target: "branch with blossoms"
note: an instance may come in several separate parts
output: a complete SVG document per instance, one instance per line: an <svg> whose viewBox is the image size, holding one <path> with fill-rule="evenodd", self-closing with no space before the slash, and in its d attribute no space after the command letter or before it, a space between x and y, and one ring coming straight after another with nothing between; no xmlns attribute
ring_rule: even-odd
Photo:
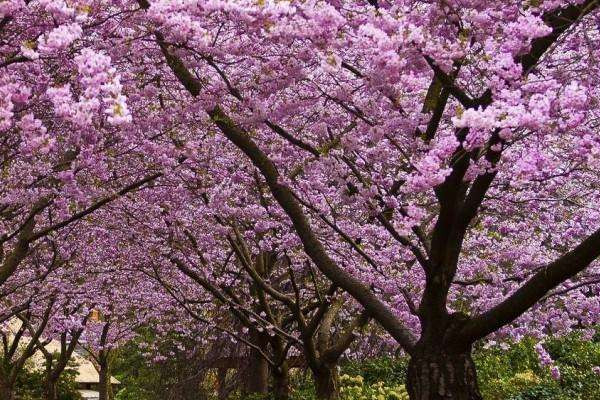
<svg viewBox="0 0 600 400"><path fill-rule="evenodd" d="M456 131L459 147L451 159L450 173L443 182L434 189L440 205L439 214L431 235L431 254L428 260L427 282L420 308L430 308L432 314L421 317L425 328L439 317L437 309L445 308L446 295L456 272L458 259L467 230L496 174L494 168L501 156L502 140L497 129L484 147L488 150L482 153L476 148L466 153L461 147L469 134L469 128L461 128ZM221 132L247 156L261 173L266 181L273 196L291 219L298 235L302 241L306 252L326 276L352 295L410 352L415 340L388 311L385 305L358 281L338 267L328 255L307 220L301 205L291 188L284 184L277 168L272 161L259 147L247 132L234 122L224 109L218 105L206 110L211 119ZM523 66L523 73L527 74L544 54L571 25L597 7L597 1L588 1L582 5L572 6L546 14L542 19L548 24L551 33L533 41L530 52L516 59ZM170 50L161 33L155 32L155 38L169 66L176 77L192 96L199 96L204 85L185 67L184 62ZM577 261L578 265L569 265L569 274L557 272L564 268L565 263L552 264L549 268L558 273L552 280L546 270L545 285L525 284L525 288L535 293L536 302L546 291L581 270L598 255L591 250L588 257L564 256ZM439 79L448 92L470 107L491 105L491 97L485 94L477 100L467 99L448 76L430 60L436 74L434 79ZM463 179L472 160L476 160L483 154L490 166L489 171L476 178L472 185L465 183ZM519 295L510 301L520 303L522 307L513 309L522 312L531 306L531 302L522 300ZM148 9L150 5L147 1L138 1L142 9ZM506 317L496 325L502 325L513 320ZM587 239L592 243L596 243L597 238L593 235ZM540 280L542 275L538 275L533 281ZM581 253L577 247L574 253ZM481 323L481 319L473 319ZM581 245L587 247L585 242Z"/></svg>

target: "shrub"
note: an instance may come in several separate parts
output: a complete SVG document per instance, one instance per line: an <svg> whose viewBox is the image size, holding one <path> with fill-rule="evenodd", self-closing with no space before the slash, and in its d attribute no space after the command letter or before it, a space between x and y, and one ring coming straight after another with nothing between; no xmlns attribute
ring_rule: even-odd
<svg viewBox="0 0 600 400"><path fill-rule="evenodd" d="M43 371L26 366L18 376L15 389L16 397L20 400L40 400L44 399L44 392L45 384ZM75 380L77 373L74 368L67 368L60 377L58 384L58 396L59 400L82 400L77 388L77 384Z"/></svg>
<svg viewBox="0 0 600 400"><path fill-rule="evenodd" d="M340 376L340 390L342 399L347 400L408 400L409 398L404 385L386 385L382 382L377 382L373 384L367 384L362 376L352 376L345 374Z"/></svg>
<svg viewBox="0 0 600 400"><path fill-rule="evenodd" d="M342 366L342 373L352 376L362 376L366 384L374 384L381 381L391 384L404 384L406 377L406 371L408 360L405 358L382 357L373 359L360 361L352 361L347 363Z"/></svg>
<svg viewBox="0 0 600 400"><path fill-rule="evenodd" d="M596 340L587 340L579 334L575 333L565 337L546 341L544 345L560 372L560 379L556 380L552 377L548 368L540 365L534 349L535 340L527 339L504 348L481 349L476 352L475 361L477 365L480 386L484 399L489 400L600 400L600 376L593 371L593 367L600 365L600 342Z"/></svg>

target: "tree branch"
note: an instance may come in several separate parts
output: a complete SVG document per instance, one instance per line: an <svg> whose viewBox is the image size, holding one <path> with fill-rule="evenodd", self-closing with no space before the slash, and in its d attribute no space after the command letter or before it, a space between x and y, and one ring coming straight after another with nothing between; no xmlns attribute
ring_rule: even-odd
<svg viewBox="0 0 600 400"><path fill-rule="evenodd" d="M516 319L545 296L550 291L566 280L571 278L582 271L600 255L600 228L584 240L576 247L540 270L516 291L502 302L486 312L474 318L461 329L459 334L460 340L473 341L482 338Z"/></svg>
<svg viewBox="0 0 600 400"><path fill-rule="evenodd" d="M368 286L364 285L361 281L338 266L328 254L314 233L302 208L290 188L280 183L280 176L274 164L268 157L256 144L244 130L237 126L218 105L210 109L206 110L211 119L228 139L240 149L252 162L264 177L274 197L291 220L307 254L324 274L333 282L345 290L366 308L373 316L398 342L409 354L414 346L415 340L412 334L390 308L386 305L373 294ZM202 86L179 58L171 54L163 41L161 45L158 32L157 37L162 51L171 70L192 96L198 96ZM141 3L148 3L143 0L137 0Z"/></svg>

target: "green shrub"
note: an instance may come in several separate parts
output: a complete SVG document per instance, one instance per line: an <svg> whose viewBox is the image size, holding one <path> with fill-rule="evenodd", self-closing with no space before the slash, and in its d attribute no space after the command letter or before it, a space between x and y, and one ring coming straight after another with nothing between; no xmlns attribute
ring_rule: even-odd
<svg viewBox="0 0 600 400"><path fill-rule="evenodd" d="M600 400L600 376L592 371L592 367L600 365L600 342L596 340L586 340L578 334L572 334L565 337L546 341L544 345L558 368L561 376L559 380L554 379L550 374L549 369L541 366L534 348L536 342L532 339L527 339L503 349L498 348L476 350L475 357L482 396L487 400Z"/></svg>
<svg viewBox="0 0 600 400"><path fill-rule="evenodd" d="M26 366L18 376L15 388L15 394L19 400L40 400L44 399L44 392L45 384L43 371ZM61 376L58 382L58 396L59 400L82 400L77 388L77 384L74 380L78 372L72 367L66 369Z"/></svg>
<svg viewBox="0 0 600 400"><path fill-rule="evenodd" d="M409 398L404 385L386 385L382 382L378 382L371 384L366 383L364 378L360 375L356 376L352 376L344 374L340 376L340 386L341 398L344 400L408 400Z"/></svg>
<svg viewBox="0 0 600 400"><path fill-rule="evenodd" d="M406 377L406 373L408 358L400 358L382 357L369 360L359 361L353 361L346 363L342 366L342 373L352 376L362 376L367 384L374 384L381 381L391 384L404 384Z"/></svg>
<svg viewBox="0 0 600 400"><path fill-rule="evenodd" d="M548 368L541 366L535 349L536 339L527 339L504 347L478 348L474 351L474 360L476 364L481 392L485 400L600 400L600 376L591 369L600 365L600 336L593 340L585 339L576 333L565 337L546 341L544 345L561 372L561 379L553 379ZM341 364L341 391L343 400L401 400L408 399L404 385L406 377L407 359L390 357L348 362ZM149 365L133 343L120 352L120 359L115 367L115 374L123 383L123 388L118 395L118 400L159 400L161 395L159 384L164 385L177 380L177 375L186 372L175 359L164 365ZM291 396L293 400L315 400L315 393L311 373L296 369L291 374Z"/></svg>

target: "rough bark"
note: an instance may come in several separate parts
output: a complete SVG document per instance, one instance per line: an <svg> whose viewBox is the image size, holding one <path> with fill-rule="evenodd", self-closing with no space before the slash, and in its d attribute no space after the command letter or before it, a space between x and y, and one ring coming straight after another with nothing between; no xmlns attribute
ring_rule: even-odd
<svg viewBox="0 0 600 400"><path fill-rule="evenodd" d="M3 400L13 400L14 398L14 390L12 386L7 384L4 384L0 382L0 399Z"/></svg>
<svg viewBox="0 0 600 400"><path fill-rule="evenodd" d="M267 394L269 390L269 365L267 361L256 349L251 348L248 360L249 362L244 375L244 391L248 394ZM263 336L256 332L255 332L251 341L259 346L259 348L266 348L267 342Z"/></svg>
<svg viewBox="0 0 600 400"><path fill-rule="evenodd" d="M428 352L419 354L412 357L409 363L407 375L407 390L411 400L482 400L478 387L476 369L469 351L456 353L448 352Z"/></svg>
<svg viewBox="0 0 600 400"><path fill-rule="evenodd" d="M283 365L276 369L272 370L273 384L273 396L275 400L287 400L290 398L289 375L289 368L285 362Z"/></svg>
<svg viewBox="0 0 600 400"><path fill-rule="evenodd" d="M317 399L330 400L335 400L339 398L339 375L336 365L331 365L323 364L320 368L313 370L313 374Z"/></svg>
<svg viewBox="0 0 600 400"><path fill-rule="evenodd" d="M56 381L51 379L47 379L45 391L45 399L48 400L57 400L58 398L57 382Z"/></svg>
<svg viewBox="0 0 600 400"><path fill-rule="evenodd" d="M112 400L113 398L111 379L110 367L109 363L101 363L99 371L99 384L98 388L99 394L99 400Z"/></svg>

